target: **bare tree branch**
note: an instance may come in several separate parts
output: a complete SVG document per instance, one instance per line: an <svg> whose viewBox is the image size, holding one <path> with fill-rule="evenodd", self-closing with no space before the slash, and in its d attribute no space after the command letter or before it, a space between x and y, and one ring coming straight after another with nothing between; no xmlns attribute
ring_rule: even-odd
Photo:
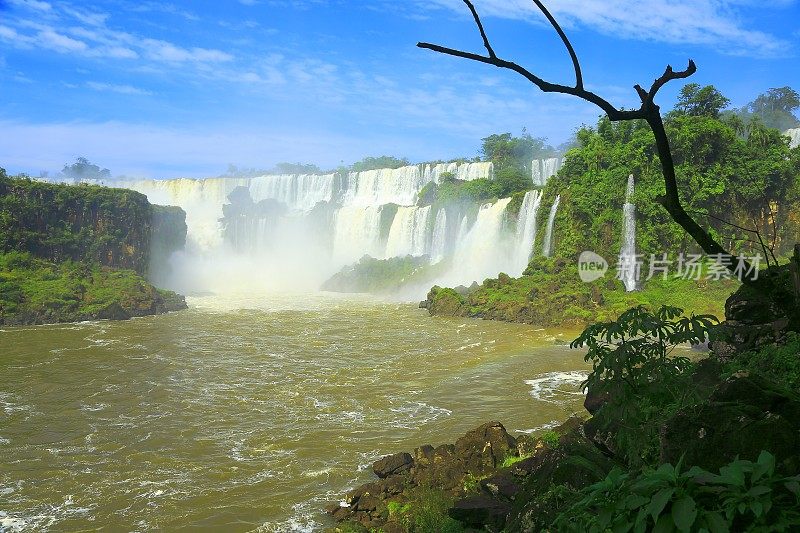
<svg viewBox="0 0 800 533"><path fill-rule="evenodd" d="M572 45L568 38L558 23L549 11L540 0L533 0L533 1L548 20L556 31L567 49L572 61L576 77L576 89L582 90L584 86L582 72L578 58Z"/></svg>
<svg viewBox="0 0 800 533"><path fill-rule="evenodd" d="M475 22L478 28L484 43L484 45L488 52L490 58L496 59L497 57L490 43L485 31L482 23L476 9L470 0L463 0L470 10L473 16Z"/></svg>
<svg viewBox="0 0 800 533"><path fill-rule="evenodd" d="M696 72L697 68L694 62L690 59L686 70L675 72L671 66L667 66L663 75L654 81L649 91L644 90L640 85L636 85L635 89L642 103L639 109L631 110L619 109L603 98L592 92L585 90L579 61L569 40L557 22L540 0L532 0L546 17L561 38L571 56L576 76L576 83L575 87L552 83L541 78L516 63L499 58L495 53L487 37L479 16L471 0L463 0L470 10L479 29L489 56L485 56L424 42L417 43L418 47L448 55L467 59L514 71L526 78L544 92L552 92L572 95L594 104L603 110L612 121L645 120L653 132L664 178L665 194L656 199L668 212L673 219L685 230L708 255L725 254L730 255L719 243L686 212L680 200L672 152L659 107L653 100L660 89L670 81L688 78Z"/></svg>

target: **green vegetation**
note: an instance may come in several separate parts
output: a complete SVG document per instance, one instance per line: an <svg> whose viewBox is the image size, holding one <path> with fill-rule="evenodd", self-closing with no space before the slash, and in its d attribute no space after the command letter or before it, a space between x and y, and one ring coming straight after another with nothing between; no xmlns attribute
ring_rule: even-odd
<svg viewBox="0 0 800 533"><path fill-rule="evenodd" d="M555 449L559 446L559 442L560 436L557 432L551 430L545 432L540 438L545 444L551 448Z"/></svg>
<svg viewBox="0 0 800 533"><path fill-rule="evenodd" d="M80 321L101 318L120 319L159 313L186 307L181 297L172 292L156 289L134 271L104 267L79 262L65 261L59 264L36 258L25 252L0 253L0 323L9 325Z"/></svg>
<svg viewBox="0 0 800 533"><path fill-rule="evenodd" d="M755 351L749 351L738 355L736 359L726 365L727 374L732 374L744 371L759 374L791 390L800 390L800 335L794 332L789 332L781 345L766 345Z"/></svg>
<svg viewBox="0 0 800 533"><path fill-rule="evenodd" d="M616 321L595 323L587 327L571 344L572 348L589 348L584 360L592 362L593 368L583 386L595 395L608 395L610 399L605 413L614 413L608 417L603 413L597 415L595 422L605 429L614 428L616 446L629 464L636 466L658 459L659 425L679 409L697 400L687 380L693 367L689 358L673 353L678 346L686 343L695 345L705 341L712 326L719 321L712 315L693 315L684 318L682 309L663 305L652 312L642 305L622 313Z"/></svg>
<svg viewBox="0 0 800 533"><path fill-rule="evenodd" d="M739 531L788 531L800 526L800 476L782 476L776 472L775 456L763 450L756 462L745 460L734 460L714 474L698 467L683 470L680 461L676 467L668 463L655 468L648 468L637 474L614 468L605 479L585 489L582 499L561 514L553 526L559 531L701 531L716 532Z"/></svg>
<svg viewBox="0 0 800 533"><path fill-rule="evenodd" d="M349 168L350 171L358 172L372 170L389 168L394 169L410 165L409 159L404 158L400 158L384 155L383 156L373 157L366 157L359 161L352 164Z"/></svg>
<svg viewBox="0 0 800 533"><path fill-rule="evenodd" d="M67 260L82 261L135 270L141 274L148 272L150 237L153 209L144 195L133 191L84 184L71 186L37 182L26 178L14 178L7 176L4 170L0 170L0 252L20 251L57 262Z"/></svg>
<svg viewBox="0 0 800 533"><path fill-rule="evenodd" d="M535 257L520 278L512 278L502 273L495 279L486 280L474 290L461 294L450 288L434 287L428 296L430 314L446 316L465 316L534 324L539 326L584 325L592 322L613 320L627 309L640 305L657 306L663 304L683 307L699 314L722 315L725 300L740 284L734 280L698 280L654 277L645 282L641 291L626 293L621 282L610 275L590 283L581 282L576 264L563 258L549 258Z"/></svg>
<svg viewBox="0 0 800 533"><path fill-rule="evenodd" d="M530 177L530 165L533 159L552 157L556 151L550 146L546 144L546 139L533 137L523 129L522 136L516 137L510 133L494 134L482 139L481 153L484 159L494 163L495 171L500 171L514 169L527 171L527 176Z"/></svg>
<svg viewBox="0 0 800 533"><path fill-rule="evenodd" d="M592 482L573 475L560 479L543 466L518 498L516 520L526 528L556 531L720 531L790 531L800 526L800 466L796 435L800 400L789 388L797 377L798 336L790 334L783 345L766 347L760 352L737 355L725 368L710 358L694 364L677 351L681 343L696 344L714 335L714 318L705 316L684 316L680 309L663 306L652 311L641 307L628 310L618 320L587 327L571 346L588 348L586 359L594 364L587 381L590 399L597 406L593 416L580 431L561 438L569 449L565 456L555 449L548 460L557 465L568 463L600 473L608 465L600 459L582 455L572 443L584 434L613 458L615 466ZM732 368L751 370L732 375ZM776 354L775 362L769 361L769 353Z"/></svg>
<svg viewBox="0 0 800 533"><path fill-rule="evenodd" d="M754 232L740 230L736 226L759 231L768 246L775 245L775 255L787 255L800 227L800 220L794 207L800 198L800 149L791 150L781 132L767 127L759 121L752 121L745 132L742 120L730 113L719 113L728 100L711 86L703 88L690 83L682 92L677 108L666 117L665 126L671 142L681 196L686 209L705 226L716 240L735 253L764 253ZM572 258L584 250L619 250L621 237L621 208L625 198L625 186L629 173L636 178L637 248L643 256L697 252L698 248L684 230L674 222L657 200L665 190L651 130L644 121L614 123L602 117L594 128L582 128L577 134L578 146L566 154L564 168L545 187L543 205L550 205L557 194L562 198L555 224L556 254ZM539 213L541 227L547 215L545 209Z"/></svg>
<svg viewBox="0 0 800 533"><path fill-rule="evenodd" d="M411 492L407 503L395 508L396 512L396 521L409 533L459 533L465 530L459 522L449 517L448 512L453 503L453 499L441 491L431 488L420 487Z"/></svg>
<svg viewBox="0 0 800 533"><path fill-rule="evenodd" d="M755 123L783 131L792 128L800 127L800 122L795 115L796 110L800 107L800 96L794 89L788 87L772 88L741 109L725 112L731 116L736 118L743 128L743 133L747 132L751 124Z"/></svg>
<svg viewBox="0 0 800 533"><path fill-rule="evenodd" d="M162 268L173 251L183 247L186 235L185 214L180 208L152 206L144 195L133 191L80 184L72 186L37 182L24 177L10 177L0 168L0 319L1 324L28 324L75 321L102 318L122 319L185 308L183 298L169 291L159 291L143 278L151 268Z"/></svg>
<svg viewBox="0 0 800 533"><path fill-rule="evenodd" d="M326 291L354 293L386 293L396 290L402 286L415 283L423 284L427 283L445 268L444 262L431 266L429 256L412 257L414 256L398 257L380 260L365 255L357 263L347 266L323 283L321 289Z"/></svg>
<svg viewBox="0 0 800 533"><path fill-rule="evenodd" d="M102 180L111 178L111 171L106 168L102 169L97 165L90 162L84 157L78 157L75 163L65 165L60 174L66 179L72 180L76 182L87 179Z"/></svg>
<svg viewBox="0 0 800 533"><path fill-rule="evenodd" d="M719 319L710 315L682 317L683 309L663 305L656 312L650 312L643 306L632 308L621 315L616 321L595 323L589 326L571 344L572 348L589 348L585 360L593 363L593 369L583 386L598 392L606 392L606 387L624 398L656 383L675 394L673 385L677 376L682 374L691 366L687 357L671 355L677 346L685 343L696 344L704 342L711 327Z"/></svg>

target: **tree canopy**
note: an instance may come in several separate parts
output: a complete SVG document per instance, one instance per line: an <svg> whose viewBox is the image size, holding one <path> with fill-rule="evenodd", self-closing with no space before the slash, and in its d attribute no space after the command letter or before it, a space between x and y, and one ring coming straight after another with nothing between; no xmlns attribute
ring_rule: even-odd
<svg viewBox="0 0 800 533"><path fill-rule="evenodd" d="M366 157L350 166L350 170L356 172L388 168L396 169L411 164L407 158L399 158L392 156L383 155L376 157Z"/></svg>
<svg viewBox="0 0 800 533"><path fill-rule="evenodd" d="M61 172L64 178L72 180L76 182L89 179L109 179L111 176L111 171L106 168L101 169L98 165L91 163L86 157L78 157L75 163L71 164L65 164Z"/></svg>
<svg viewBox="0 0 800 533"><path fill-rule="evenodd" d="M538 158L549 157L555 154L555 150L547 144L547 138L534 137L524 130L522 136L516 137L510 133L494 134L482 139L481 152L483 158L493 162L496 170L511 168L522 170L529 170L531 161Z"/></svg>
<svg viewBox="0 0 800 533"><path fill-rule="evenodd" d="M712 85L708 85L703 87L696 83L688 83L681 89L675 109L674 113L681 115L718 117L723 109L730 105L730 100Z"/></svg>

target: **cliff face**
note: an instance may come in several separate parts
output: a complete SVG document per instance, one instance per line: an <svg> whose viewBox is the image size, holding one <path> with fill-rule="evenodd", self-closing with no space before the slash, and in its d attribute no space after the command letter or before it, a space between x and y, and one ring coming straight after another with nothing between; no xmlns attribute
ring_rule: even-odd
<svg viewBox="0 0 800 533"><path fill-rule="evenodd" d="M144 276L166 271L169 255L184 246L186 235L185 213L180 208L151 205L145 196L134 191L85 185L71 186L35 182L29 179L9 178L0 167L0 325L37 324L102 319L125 319L187 308L184 298L170 291L156 289Z"/></svg>
<svg viewBox="0 0 800 533"><path fill-rule="evenodd" d="M15 251L28 252L37 257L58 263L67 260L93 262L104 266L131 269L143 275L147 270L151 229L152 208L144 195L131 191L84 185L68 186L34 182L29 180L5 178L0 181L0 249L5 252Z"/></svg>
<svg viewBox="0 0 800 533"><path fill-rule="evenodd" d="M143 276L148 272L151 256L151 245L156 255L166 255L182 247L185 240L185 213L179 208L164 208L151 205L143 194L128 190L86 185L69 186L36 182L31 180L10 178L0 174L0 252L27 252L36 257L59 263L67 260L88 262L114 268L130 269Z"/></svg>
<svg viewBox="0 0 800 533"><path fill-rule="evenodd" d="M150 261L148 267L148 276L153 279L169 270L168 259L173 252L184 248L186 241L187 233L186 214L181 207L152 205L152 211L150 249Z"/></svg>

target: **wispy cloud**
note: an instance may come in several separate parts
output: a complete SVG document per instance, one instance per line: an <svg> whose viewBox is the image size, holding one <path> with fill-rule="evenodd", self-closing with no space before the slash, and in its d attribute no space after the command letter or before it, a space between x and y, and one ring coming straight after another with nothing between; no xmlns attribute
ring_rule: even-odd
<svg viewBox="0 0 800 533"><path fill-rule="evenodd" d="M555 17L565 26L580 26L590 28L605 34L639 40L712 46L728 54L766 56L786 55L793 48L790 42L767 32L747 27L747 18L740 13L741 7L757 5L753 0L688 0L680 2L668 0L559 0L547 4ZM522 20L539 23L545 20L532 2L525 0L475 0L476 7L483 16ZM469 15L462 0L431 0L415 3L419 8L429 12L432 5ZM758 9L779 9L792 5L795 0L775 0L771 2L758 2Z"/></svg>
<svg viewBox="0 0 800 533"><path fill-rule="evenodd" d="M86 83L87 87L96 91L111 92L127 95L152 95L151 91L146 90L134 87L130 85L123 85L100 82L90 81Z"/></svg>
<svg viewBox="0 0 800 533"><path fill-rule="evenodd" d="M231 53L214 48L198 47L186 47L161 39L155 39L118 30L108 26L109 14L100 12L78 9L65 5L54 6L37 0L13 0L19 11L47 12L47 16L39 20L21 15L15 18L9 17L0 27L0 40L19 48L37 48L55 51L64 54L73 54L85 57L134 60L141 59L156 63L179 64L213 64L229 62L235 58ZM143 8L154 9L145 4Z"/></svg>

